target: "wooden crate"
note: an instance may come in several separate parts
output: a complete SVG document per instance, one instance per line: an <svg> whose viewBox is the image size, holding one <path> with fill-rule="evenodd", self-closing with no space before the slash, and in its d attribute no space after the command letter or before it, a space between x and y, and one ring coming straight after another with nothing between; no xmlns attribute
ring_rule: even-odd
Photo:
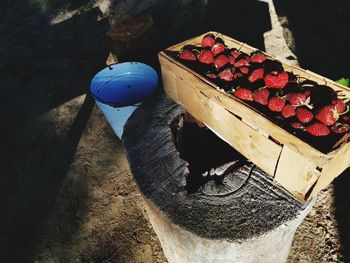
<svg viewBox="0 0 350 263"><path fill-rule="evenodd" d="M326 154L319 151L258 113L254 108L249 107L237 99L225 93L216 85L184 65L164 52L159 52L159 59L161 66L163 83L166 94L176 102L183 105L195 118L204 123L220 137L263 170L274 178L274 180L300 200L307 200L331 183L333 179L350 166L350 145L347 141L350 136L346 134L341 141L341 145L334 150ZM326 84L336 90L341 90L350 96L349 89L322 76L295 66L283 63L284 69L291 72L322 84ZM248 54L257 50L248 45L221 34L219 34L229 48L236 48ZM199 45L204 34L175 45L166 50L177 51L187 44ZM207 32L216 34L216 32Z"/></svg>

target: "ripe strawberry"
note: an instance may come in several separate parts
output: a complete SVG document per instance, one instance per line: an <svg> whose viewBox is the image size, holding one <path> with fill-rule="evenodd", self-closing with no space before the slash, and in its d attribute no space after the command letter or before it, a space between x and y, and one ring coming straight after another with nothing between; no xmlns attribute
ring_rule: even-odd
<svg viewBox="0 0 350 263"><path fill-rule="evenodd" d="M346 109L346 105L343 100L339 99L335 99L337 100L333 100L332 103L334 105L337 112L337 113L341 113L345 111Z"/></svg>
<svg viewBox="0 0 350 263"><path fill-rule="evenodd" d="M350 126L349 124L336 122L331 128L332 132L337 133L344 133L349 131L350 130Z"/></svg>
<svg viewBox="0 0 350 263"><path fill-rule="evenodd" d="M281 89L288 83L288 74L287 72L283 72L277 73L279 72L272 71L264 77L265 84L268 88L272 88Z"/></svg>
<svg viewBox="0 0 350 263"><path fill-rule="evenodd" d="M234 59L239 58L237 57L241 54L240 53L239 51L235 49L231 49L230 53L232 57L236 58Z"/></svg>
<svg viewBox="0 0 350 263"><path fill-rule="evenodd" d="M244 75L248 74L249 70L249 68L247 67L240 67L239 69L241 73L245 74Z"/></svg>
<svg viewBox="0 0 350 263"><path fill-rule="evenodd" d="M249 60L253 63L260 63L264 62L267 58L266 55L265 55L262 53L255 53L251 56L251 60Z"/></svg>
<svg viewBox="0 0 350 263"><path fill-rule="evenodd" d="M214 44L211 48L211 50L214 56L216 56L216 55L225 51L225 47L222 43L218 42Z"/></svg>
<svg viewBox="0 0 350 263"><path fill-rule="evenodd" d="M338 120L339 116L336 111L334 107L334 106L329 105L324 107L320 110L319 110L315 117L318 120L322 123L328 126L332 125Z"/></svg>
<svg viewBox="0 0 350 263"><path fill-rule="evenodd" d="M234 73L234 77L233 75L234 79L235 79L239 78L243 76L243 74L239 72Z"/></svg>
<svg viewBox="0 0 350 263"><path fill-rule="evenodd" d="M230 69L231 68L227 68L223 70L218 74L218 75L220 79L227 81L232 81L233 79L233 74Z"/></svg>
<svg viewBox="0 0 350 263"><path fill-rule="evenodd" d="M229 55L228 57L229 61L230 64L233 65L234 65L235 61L235 58L234 57Z"/></svg>
<svg viewBox="0 0 350 263"><path fill-rule="evenodd" d="M221 54L217 56L214 61L214 64L217 69L219 69L228 63L229 63L229 61L228 57L222 54Z"/></svg>
<svg viewBox="0 0 350 263"><path fill-rule="evenodd" d="M313 118L314 117L313 113L309 110L305 108L300 108L299 106L296 110L296 116L297 118L300 122L305 124L306 123L310 122Z"/></svg>
<svg viewBox="0 0 350 263"><path fill-rule="evenodd" d="M277 112L281 112L281 111L283 108L285 104L285 100L281 99L283 98L276 97L271 98L268 102L268 108L272 111Z"/></svg>
<svg viewBox="0 0 350 263"><path fill-rule="evenodd" d="M290 105L291 104L286 104L283 108L281 112L281 115L285 118L289 118L295 115L296 114L294 106Z"/></svg>
<svg viewBox="0 0 350 263"><path fill-rule="evenodd" d="M237 97L243 100L245 100L252 101L253 99L253 95L251 91L252 90L250 90L246 88L239 88L235 90L233 94Z"/></svg>
<svg viewBox="0 0 350 263"><path fill-rule="evenodd" d="M217 75L213 73L207 73L206 75L208 78L215 79L217 78Z"/></svg>
<svg viewBox="0 0 350 263"><path fill-rule="evenodd" d="M253 70L249 76L248 78L249 82L253 83L254 82L260 79L263 79L264 71L264 69L263 68L260 68Z"/></svg>
<svg viewBox="0 0 350 263"><path fill-rule="evenodd" d="M182 52L178 54L179 58L183 59L184 60L191 61L195 61L197 60L195 54L191 51L187 49L183 49L185 50L182 50Z"/></svg>
<svg viewBox="0 0 350 263"><path fill-rule="evenodd" d="M249 66L249 63L247 59L243 58L244 59L240 59L234 63L234 66L237 67Z"/></svg>
<svg viewBox="0 0 350 263"><path fill-rule="evenodd" d="M258 103L262 105L267 105L268 101L269 94L269 90L264 88L265 89L260 89L256 91L253 95L253 100Z"/></svg>
<svg viewBox="0 0 350 263"><path fill-rule="evenodd" d="M209 47L211 48L215 43L215 36L212 34L208 34L204 36L201 42L201 45L204 49L205 47Z"/></svg>
<svg viewBox="0 0 350 263"><path fill-rule="evenodd" d="M286 95L287 99L290 103L291 104L295 106L303 105L305 102L307 98L306 94L304 93L294 93L294 92Z"/></svg>
<svg viewBox="0 0 350 263"><path fill-rule="evenodd" d="M199 62L207 64L210 64L214 62L214 58L212 52L209 50L204 50L199 54L198 58Z"/></svg>
<svg viewBox="0 0 350 263"><path fill-rule="evenodd" d="M329 134L330 132L329 128L323 124L318 122L312 124L307 127L306 126L306 131L312 135L315 136L325 136Z"/></svg>

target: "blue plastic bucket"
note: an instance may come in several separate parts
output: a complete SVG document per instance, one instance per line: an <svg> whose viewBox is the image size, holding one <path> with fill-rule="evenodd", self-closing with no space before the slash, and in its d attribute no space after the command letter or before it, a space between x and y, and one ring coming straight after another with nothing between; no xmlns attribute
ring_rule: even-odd
<svg viewBox="0 0 350 263"><path fill-rule="evenodd" d="M132 113L145 98L151 94L156 87L158 82L158 76L155 70L151 67L145 64L137 62L125 62L111 65L103 69L96 74L91 81L90 86L90 91L95 100L97 105L103 113L116 135L121 138L123 132L123 128L126 122Z"/></svg>

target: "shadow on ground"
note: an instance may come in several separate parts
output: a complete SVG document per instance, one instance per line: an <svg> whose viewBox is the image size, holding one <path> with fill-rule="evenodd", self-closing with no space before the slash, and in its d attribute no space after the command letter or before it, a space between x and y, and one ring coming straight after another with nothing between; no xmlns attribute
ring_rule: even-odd
<svg viewBox="0 0 350 263"><path fill-rule="evenodd" d="M73 107L66 117L61 116L63 123L57 121L62 113L54 109L85 93L93 73L103 66L109 51L102 36L107 27L106 20L97 21L100 14L98 9L82 12L72 18L51 26L50 21L42 10L24 1L2 3L0 34L5 37L1 44L0 52L1 98L0 110L3 124L0 133L1 156L0 197L0 253L2 262L33 262L37 243L54 204L59 190L80 138L94 105L90 97L86 97L81 107ZM82 4L87 1L78 1Z"/></svg>
<svg viewBox="0 0 350 263"><path fill-rule="evenodd" d="M51 216L68 169L73 160L76 149L93 108L93 102L89 96L78 103L73 102L80 96L86 94L92 76L105 65L109 50L104 34L110 25L97 8L92 8L89 0L65 1L27 0L29 1L6 1L2 3L2 13L0 17L0 34L5 37L0 46L0 69L2 102L0 108L3 125L0 131L0 173L0 262L33 262L46 224ZM221 32L263 50L263 33L271 29L267 4L254 0L231 1L227 0L189 1L153 1L154 5L142 10L134 15L150 15L154 21L154 26L150 31L136 40L126 44L114 43L118 47L123 46L123 50L115 49L120 61L136 60L147 63L159 69L157 53L166 47L210 30ZM51 16L50 9L69 9L80 8L80 13L57 24L50 24ZM76 211L66 211L72 215L79 214L80 219L88 208L88 202L77 201ZM63 226L74 229L79 227L79 221L77 225ZM105 254L95 248L96 254ZM82 190L80 198L87 194ZM128 247L124 245L123 250L130 251ZM114 240L123 238L118 236ZM125 217L132 216L126 213ZM135 242L139 244L137 237Z"/></svg>
<svg viewBox="0 0 350 263"><path fill-rule="evenodd" d="M275 1L276 9L279 16L286 16L288 20L287 26L293 33L297 47L296 52L301 66L334 80L344 77L350 77L350 52L348 52L350 41L349 37L350 33L350 17L348 13L350 9L350 5L349 1L343 0L328 1L324 0L318 1L313 0L301 1L287 1ZM350 203L349 199L350 177L349 169L341 175L334 181L335 191L335 213L337 220L343 256L346 262L350 262Z"/></svg>

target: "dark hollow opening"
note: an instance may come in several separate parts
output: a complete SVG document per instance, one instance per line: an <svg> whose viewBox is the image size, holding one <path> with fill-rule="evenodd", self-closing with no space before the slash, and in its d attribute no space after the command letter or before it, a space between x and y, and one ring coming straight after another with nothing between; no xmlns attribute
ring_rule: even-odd
<svg viewBox="0 0 350 263"><path fill-rule="evenodd" d="M221 139L209 129L205 127L201 127L195 122L185 121L186 116L179 116L171 125L175 146L180 154L180 158L186 160L189 164L189 169L190 173L187 178L186 189L189 194L198 192L202 192L206 194L221 195L229 194L239 189L249 176L238 173L238 169L248 163L247 159L234 149L227 143Z"/></svg>

